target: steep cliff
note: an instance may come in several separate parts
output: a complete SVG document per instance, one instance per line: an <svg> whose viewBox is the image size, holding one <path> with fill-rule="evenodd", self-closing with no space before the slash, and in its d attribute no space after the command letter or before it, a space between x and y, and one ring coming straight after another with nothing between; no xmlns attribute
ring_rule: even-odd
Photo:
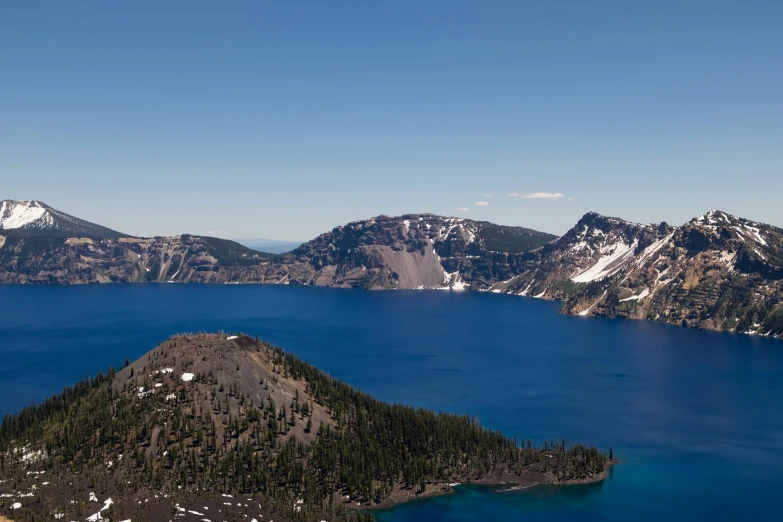
<svg viewBox="0 0 783 522"><path fill-rule="evenodd" d="M372 289L441 289L486 291L564 301L563 313L647 319L708 329L783 336L783 230L714 210L676 228L667 224L638 224L590 212L561 238L529 229L430 214L410 214L397 217L381 216L336 227L284 255L264 254L228 240L188 235L149 238L97 235L110 230L63 214L38 202L11 207L3 201L3 227L0 231L0 283L182 282L291 284ZM62 235L72 229L83 235Z"/></svg>
<svg viewBox="0 0 783 522"><path fill-rule="evenodd" d="M7 237L0 247L0 283L47 283L72 284L118 282L191 282L214 283L245 282L266 282L268 272L276 282L274 267L269 268L269 261L275 259L274 255L255 251L230 241L207 237L182 235L170 237L102 239L98 238L26 237Z"/></svg>

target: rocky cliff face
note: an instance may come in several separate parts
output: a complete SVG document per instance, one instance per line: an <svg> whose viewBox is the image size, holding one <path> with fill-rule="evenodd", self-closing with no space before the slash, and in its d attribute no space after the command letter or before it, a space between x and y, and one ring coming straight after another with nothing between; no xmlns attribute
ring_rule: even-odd
<svg viewBox="0 0 783 522"><path fill-rule="evenodd" d="M132 282L136 281L294 284L372 289L415 289L419 288L486 289L499 280L511 277L523 267L527 253L553 240L555 236L528 229L426 214L395 217L382 216L337 227L287 254L279 256L257 252L232 241L188 235L148 238L84 236L69 237L13 234L0 237L0 283L54 283L71 284L101 282Z"/></svg>
<svg viewBox="0 0 783 522"><path fill-rule="evenodd" d="M783 336L783 230L713 210L681 226L638 224L589 212L561 238L528 229L429 214L413 214L396 217L380 216L338 227L281 256L257 252L232 241L188 235L157 238L53 236L0 232L0 283L76 283L141 281L293 284L374 289L441 289L486 291L565 301L564 313L647 319L708 329Z"/></svg>
<svg viewBox="0 0 783 522"><path fill-rule="evenodd" d="M665 224L657 226L631 223L615 218L605 217L595 213L587 213L575 226L559 239L538 250L523 271L509 280L493 285L492 291L535 297L561 299L578 292L589 283L613 276L619 272L648 246L670 228Z"/></svg>
<svg viewBox="0 0 783 522"><path fill-rule="evenodd" d="M736 217L720 211L712 211L677 228L666 225L640 225L591 213L584 216L577 225L561 238L537 252L540 256L529 269L510 280L493 286L494 291L566 301L562 311L570 314L647 319L708 329L781 336L783 330L783 230Z"/></svg>
<svg viewBox="0 0 783 522"><path fill-rule="evenodd" d="M192 282L215 283L246 282L267 282L270 273L272 282L277 282L276 271L268 262L275 256L254 251L231 241L188 235L170 237L101 239L97 238L9 237L0 245L0 283L46 283L73 284L115 282Z"/></svg>
<svg viewBox="0 0 783 522"><path fill-rule="evenodd" d="M635 255L621 270L602 280L593 281L584 289L569 296L564 310L569 313L590 314L617 317L643 318L710 329L776 335L783 333L783 230L732 216L724 212L712 211L676 229L661 228L656 239Z"/></svg>
<svg viewBox="0 0 783 522"><path fill-rule="evenodd" d="M412 214L398 217L379 216L365 221L358 221L336 228L301 246L280 260L280 264L289 270L286 282L331 286L349 286L369 289L390 288L413 289L419 288L486 289L500 278L506 278L514 274L523 253L540 247L556 237L551 235L520 227L508 227L458 218L445 217L428 214Z"/></svg>

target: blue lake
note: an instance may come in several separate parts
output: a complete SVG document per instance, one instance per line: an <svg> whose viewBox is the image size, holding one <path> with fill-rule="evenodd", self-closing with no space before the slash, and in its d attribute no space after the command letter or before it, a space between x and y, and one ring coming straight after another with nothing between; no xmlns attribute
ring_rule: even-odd
<svg viewBox="0 0 783 522"><path fill-rule="evenodd" d="M68 287L0 286L0 416L42 399L83 377L136 358L175 332L240 331L272 341L337 377L384 400L474 415L486 426L542 443L546 438L591 443L613 451L622 461L602 485L536 488L517 493L497 493L488 488L460 487L453 496L414 502L377 515L381 521L617 521L756 520L779 519L783 487L783 341L705 332L645 322L568 317L557 314L559 304L509 296L463 292L413 291L366 292L303 287L153 284Z"/></svg>

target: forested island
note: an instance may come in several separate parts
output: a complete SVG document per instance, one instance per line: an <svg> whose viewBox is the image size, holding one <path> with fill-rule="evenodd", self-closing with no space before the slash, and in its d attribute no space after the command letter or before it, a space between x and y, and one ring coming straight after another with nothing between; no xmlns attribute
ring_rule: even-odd
<svg viewBox="0 0 783 522"><path fill-rule="evenodd" d="M480 426L475 419L378 401L272 345L244 335L200 334L175 336L124 368L84 380L42 403L5 417L0 428L0 514L16 521L61 520L216 520L361 521L373 519L372 510L428 495L449 493L456 483L519 485L587 483L603 480L614 459L594 447L554 442L536 448L529 440L516 440Z"/></svg>

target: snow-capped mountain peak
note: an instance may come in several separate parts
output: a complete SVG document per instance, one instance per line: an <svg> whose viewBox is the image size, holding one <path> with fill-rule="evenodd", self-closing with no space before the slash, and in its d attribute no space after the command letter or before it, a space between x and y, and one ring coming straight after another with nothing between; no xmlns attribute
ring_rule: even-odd
<svg viewBox="0 0 783 522"><path fill-rule="evenodd" d="M711 225L728 224L738 219L725 212L718 210L710 210L710 211L698 217L693 219L691 222L705 223Z"/></svg>
<svg viewBox="0 0 783 522"><path fill-rule="evenodd" d="M47 211L46 207L37 201L21 201L5 200L0 203L0 229L16 229L28 226L51 226L53 222L52 216Z"/></svg>
<svg viewBox="0 0 783 522"><path fill-rule="evenodd" d="M110 238L127 237L127 235L93 223L75 217L55 209L39 201L34 200L26 201L4 200L0 202L0 231L6 235L25 236L89 237Z"/></svg>

